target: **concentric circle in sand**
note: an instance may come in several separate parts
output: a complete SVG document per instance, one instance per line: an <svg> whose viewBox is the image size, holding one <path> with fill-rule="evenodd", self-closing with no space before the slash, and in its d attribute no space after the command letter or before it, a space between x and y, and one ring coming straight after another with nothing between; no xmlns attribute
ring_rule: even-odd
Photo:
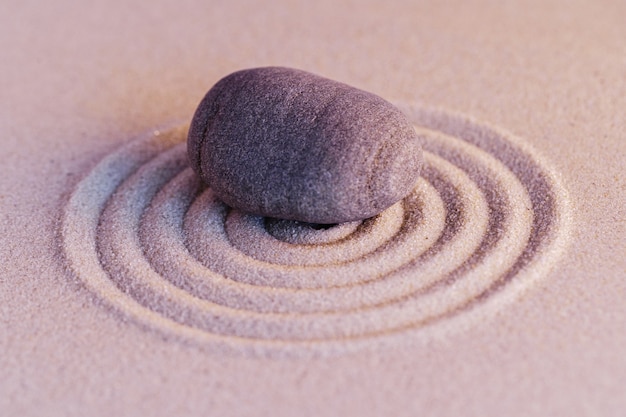
<svg viewBox="0 0 626 417"><path fill-rule="evenodd" d="M188 166L185 151L186 127L178 127L142 137L106 157L80 182L68 201L62 223L63 246L69 265L86 286L113 307L150 328L207 346L218 346L254 353L287 354L325 354L404 341L428 340L468 326L516 298L531 283L548 272L566 245L569 220L566 194L554 174L528 146L512 135L460 116L413 106L403 108L425 141L425 168L421 179L408 197L372 219L322 229L299 223L260 218L229 209L201 184Z"/></svg>

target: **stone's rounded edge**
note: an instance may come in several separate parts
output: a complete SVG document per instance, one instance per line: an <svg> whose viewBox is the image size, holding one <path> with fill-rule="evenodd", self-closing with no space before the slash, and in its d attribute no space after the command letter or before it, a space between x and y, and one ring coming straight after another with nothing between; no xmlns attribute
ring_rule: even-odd
<svg viewBox="0 0 626 417"><path fill-rule="evenodd" d="M202 99L192 120L188 138L188 152L191 166L225 203L232 207L255 215L320 224L331 224L362 220L374 216L406 196L419 177L422 163L420 142L407 117L391 103L376 95L339 82L300 70L281 67L265 67L237 71L219 80ZM401 155L404 151L418 153L419 157Z"/></svg>
<svg viewBox="0 0 626 417"><path fill-rule="evenodd" d="M369 181L377 183L374 188L387 193L375 200L373 209L378 213L388 208L392 204L408 196L414 188L421 175L424 164L424 156L423 149L424 141L409 122L408 126L403 126L403 120L398 120L399 128L392 132L388 141L381 146L377 153L377 158L384 161L386 168L383 172L372 172ZM402 114L407 121L409 120Z"/></svg>
<svg viewBox="0 0 626 417"><path fill-rule="evenodd" d="M204 177L201 169L202 163L202 158L201 160L205 132L205 128L209 122L211 112L206 107L209 105L204 103L212 101L209 97L211 90L205 94L205 95L196 109L190 123L187 138L187 153L189 164L192 169L200 178Z"/></svg>
<svg viewBox="0 0 626 417"><path fill-rule="evenodd" d="M342 221L356 221L366 219L378 214L408 195L419 178L423 162L423 154L420 139L406 115L388 101L372 93L348 86L345 94L338 97L329 106L329 116L324 122L320 130L323 137L341 134L349 136L343 140L348 144L348 149L338 162L340 168L335 173L339 179L334 194L334 198L342 201L343 213ZM350 193L341 193L345 189L354 190Z"/></svg>

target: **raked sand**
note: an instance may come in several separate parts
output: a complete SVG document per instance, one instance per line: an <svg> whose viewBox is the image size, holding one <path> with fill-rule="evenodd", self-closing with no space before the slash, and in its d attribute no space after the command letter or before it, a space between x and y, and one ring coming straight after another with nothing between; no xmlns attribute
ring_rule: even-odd
<svg viewBox="0 0 626 417"><path fill-rule="evenodd" d="M5 415L476 415L619 415L625 408L626 287L625 118L626 98L626 31L621 24L626 8L618 2L507 4L476 2L452 4L292 3L265 5L248 2L215 4L102 2L91 6L67 4L1 6L0 46L6 62L0 69L0 162L0 210L3 233L0 242L0 370L0 414ZM423 175L409 196L376 217L331 228L315 228L248 215L226 207L194 176L186 159L185 139L192 113L207 89L224 75L240 68L280 64L305 69L376 93L400 107L426 142Z"/></svg>

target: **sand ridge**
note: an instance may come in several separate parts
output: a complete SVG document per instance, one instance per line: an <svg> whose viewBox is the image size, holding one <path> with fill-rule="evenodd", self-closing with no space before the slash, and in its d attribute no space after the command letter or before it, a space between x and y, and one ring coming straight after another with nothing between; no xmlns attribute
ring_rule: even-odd
<svg viewBox="0 0 626 417"><path fill-rule="evenodd" d="M188 167L184 145L185 125L150 134L129 144L106 158L80 183L67 204L63 221L63 246L72 270L90 289L119 310L151 328L211 346L253 354L324 355L417 339L424 340L462 329L505 305L553 266L566 246L570 220L567 197L555 174L520 140L468 118L415 105L403 106L425 141L426 161L423 177L409 197L372 219L345 226L346 231L315 230L298 223L282 225L288 236L308 235L312 242L284 240L285 234L270 234L267 220L230 210L205 188Z"/></svg>
<svg viewBox="0 0 626 417"><path fill-rule="evenodd" d="M626 159L626 60L625 2L621 1L443 2L270 2L64 2L53 3L6 3L0 28L3 55L0 123L3 176L0 182L1 244L0 405L0 415L41 416L231 415L244 416L342 415L346 416L485 415L621 416L625 408L626 272L626 178L622 162ZM505 129L521 139L500 131L484 153L502 162L505 151L491 148L513 142L512 154L530 155L539 177L518 182L560 194L559 181L569 193L570 209L562 210L549 197L539 215L547 233L537 233L510 276L500 275L500 285L468 308L421 327L345 341L338 347L287 340L269 347L265 340L240 339L189 326L190 321L176 322L149 304L151 294L137 285L124 293L120 284L144 282L139 276L121 276L104 267L86 221L75 226L86 237L71 244L85 253L67 269L68 242L58 236L71 193L113 149L164 125L161 138L167 140L168 121L188 122L203 93L223 75L244 67L282 64L312 71L378 94L394 102L421 103L443 109L431 119L433 134L456 125L458 133L447 134L456 140L488 122L487 130ZM131 234L146 259L135 260L137 269L152 268L163 292L175 287L199 299L228 301L232 311L249 320L252 312L299 316L325 310L339 314L363 306L371 310L377 300L363 299L375 285L393 305L393 294L412 294L379 278L350 286L351 276L331 290L322 280L310 282L309 290L260 284L246 274L225 275L210 270L187 250L201 243L184 230L194 230L191 212L152 235L149 216L179 218L169 205L167 182L147 205ZM392 237L401 217L391 213L353 229L308 230L229 212L223 232L238 251L279 271L288 259L310 252L309 267L342 260L331 248L375 244L368 227L378 227ZM499 192L481 198L495 209L478 219L461 200L471 189L490 190L479 172L470 174L459 168L465 192L457 192L445 175L430 178L413 200L421 206L414 219L462 218L506 226ZM165 151L165 147L121 176L104 169L93 194L84 194L81 213L91 212L101 188L113 183L102 210L136 170ZM486 229L473 232L458 222L420 262L470 235L481 241ZM502 234L491 233L471 259L479 265L479 253L495 254ZM194 275L182 273L183 260L156 259L148 250L178 258L181 242ZM573 214L572 234L565 236L558 215ZM169 298L198 321L196 311L170 291ZM467 277L465 269L439 283L442 289ZM423 222L404 229L402 236L425 231ZM307 352L336 353L333 357L306 358ZM554 255L560 241L570 244L563 256ZM465 115L447 123L443 117L452 111ZM270 244L280 248L276 255L262 249ZM123 157L138 157L143 144ZM200 205L201 188L191 204ZM523 169L507 168L518 178ZM536 158L533 148L549 159Z"/></svg>

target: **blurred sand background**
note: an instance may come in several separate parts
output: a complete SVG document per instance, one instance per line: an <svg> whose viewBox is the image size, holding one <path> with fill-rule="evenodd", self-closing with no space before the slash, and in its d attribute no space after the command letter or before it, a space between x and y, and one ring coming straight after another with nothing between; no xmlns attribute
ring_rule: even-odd
<svg viewBox="0 0 626 417"><path fill-rule="evenodd" d="M442 2L166 1L63 1L0 3L0 270L0 414L8 416L131 415L236 415L240 416L339 415L347 416L486 415L620 416L626 408L626 175L626 3L619 1L446 1ZM393 102L422 103L459 112L515 133L544 155L561 175L573 203L574 226L569 249L557 268L530 291L487 323L424 346L403 345L317 359L275 359L252 356L213 354L140 327L105 308L75 280L62 261L58 222L68 195L83 175L101 158L138 135L177 120L189 120L202 95L222 76L240 68L280 64L308 70L376 93Z"/></svg>

